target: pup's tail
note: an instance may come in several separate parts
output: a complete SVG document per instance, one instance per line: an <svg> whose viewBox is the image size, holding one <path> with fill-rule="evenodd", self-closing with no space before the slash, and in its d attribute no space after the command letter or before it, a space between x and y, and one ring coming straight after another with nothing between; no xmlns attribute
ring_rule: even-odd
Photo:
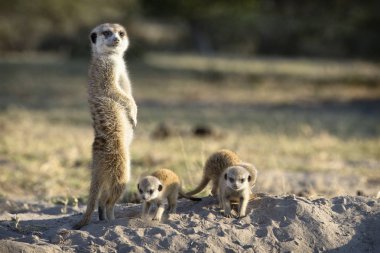
<svg viewBox="0 0 380 253"><path fill-rule="evenodd" d="M192 197L183 192L182 189L179 191L179 196L180 198L184 198L194 201L201 201L202 199L200 198Z"/></svg>
<svg viewBox="0 0 380 253"><path fill-rule="evenodd" d="M204 175L200 184L193 190L189 192L185 193L185 195L190 196L195 195L202 191L207 185L209 182L211 180Z"/></svg>

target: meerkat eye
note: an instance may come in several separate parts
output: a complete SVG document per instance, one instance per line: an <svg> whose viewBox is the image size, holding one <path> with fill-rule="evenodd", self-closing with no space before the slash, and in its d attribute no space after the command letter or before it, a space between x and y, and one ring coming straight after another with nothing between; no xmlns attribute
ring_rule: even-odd
<svg viewBox="0 0 380 253"><path fill-rule="evenodd" d="M142 194L143 194L143 191L140 189L139 188L139 193Z"/></svg>
<svg viewBox="0 0 380 253"><path fill-rule="evenodd" d="M120 33L119 31L119 36L122 37L124 37L125 33L121 31Z"/></svg>
<svg viewBox="0 0 380 253"><path fill-rule="evenodd" d="M151 194L153 194L154 191L152 189L148 192Z"/></svg>
<svg viewBox="0 0 380 253"><path fill-rule="evenodd" d="M241 181L240 179L241 183L244 183L245 179L241 179Z"/></svg>
<svg viewBox="0 0 380 253"><path fill-rule="evenodd" d="M234 182L234 178L231 178L230 176L229 180L232 184Z"/></svg>
<svg viewBox="0 0 380 253"><path fill-rule="evenodd" d="M110 36L111 34L111 32L109 31L104 31L102 34L106 37Z"/></svg>

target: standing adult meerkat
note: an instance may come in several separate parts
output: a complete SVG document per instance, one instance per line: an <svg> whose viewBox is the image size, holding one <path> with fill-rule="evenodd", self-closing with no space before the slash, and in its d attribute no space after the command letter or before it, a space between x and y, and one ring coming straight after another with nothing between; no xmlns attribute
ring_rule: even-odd
<svg viewBox="0 0 380 253"><path fill-rule="evenodd" d="M250 165L245 163L246 164L232 166L226 169L222 174L219 179L219 186L218 193L219 203L224 212L225 217L232 217L231 212L231 202L239 202L238 218L243 218L246 214L246 210L248 203L250 199L251 191L255 183L257 176L257 171L254 167Z"/></svg>
<svg viewBox="0 0 380 253"><path fill-rule="evenodd" d="M225 169L231 166L238 164L242 162L236 153L226 149L221 150L216 152L211 155L207 160L204 167L202 179L199 185L195 189L191 191L186 193L189 197L190 196L197 194L203 190L207 185L212 180L212 190L211 192L213 196L216 196L218 189L219 180L220 176Z"/></svg>
<svg viewBox="0 0 380 253"><path fill-rule="evenodd" d="M168 169L159 169L154 172L149 176L142 178L139 182L137 186L140 196L143 201L142 217L145 218L147 217L151 206L153 203L157 204L157 209L153 219L160 221L162 217L164 210L164 202L167 198L168 204L168 208L170 213L175 213L176 211L178 195L181 197L187 198L194 201L198 201L202 199L196 198L188 197L183 191L181 187L181 183L179 178L177 174L172 171Z"/></svg>
<svg viewBox="0 0 380 253"><path fill-rule="evenodd" d="M93 29L90 34L90 38L92 50L92 57L89 68L89 79L88 84L89 104L92 118L95 137L92 147L92 176L87 209L81 221L74 226L75 229L79 229L90 222L91 215L98 201L99 220L114 220L114 205L123 193L130 178L130 156L129 149L133 138L133 134L137 121L137 107L132 95L131 84L128 75L123 57L129 43L126 31L124 27L118 24L112 24L106 23L98 26Z"/></svg>

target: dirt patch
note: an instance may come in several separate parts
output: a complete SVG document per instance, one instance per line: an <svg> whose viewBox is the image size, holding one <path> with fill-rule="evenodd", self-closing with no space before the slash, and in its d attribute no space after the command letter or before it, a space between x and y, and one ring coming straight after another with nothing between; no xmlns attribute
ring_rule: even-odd
<svg viewBox="0 0 380 253"><path fill-rule="evenodd" d="M320 198L313 200L292 195L276 196L260 194L250 203L247 216L241 219L222 217L213 197L204 198L201 202L179 201L178 213L165 217L162 223L139 219L141 205L118 205L116 209L117 219L109 223L97 221L95 213L91 224L78 231L71 229L72 225L79 220L84 207L76 208L67 208L66 213L62 213L62 207L45 203L27 204L30 208L26 210L24 204L19 212L13 209L11 213L4 210L0 216L0 251L51 252L62 250L69 252L155 252L159 251L218 252L222 251L255 252L287 251L306 252L326 251L331 252L373 252L380 247L380 242L376 236L380 234L380 201L374 198L341 196L330 199Z"/></svg>

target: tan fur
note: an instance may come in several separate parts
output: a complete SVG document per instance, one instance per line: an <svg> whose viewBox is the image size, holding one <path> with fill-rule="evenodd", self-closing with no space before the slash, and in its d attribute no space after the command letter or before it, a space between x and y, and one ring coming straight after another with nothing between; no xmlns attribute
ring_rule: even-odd
<svg viewBox="0 0 380 253"><path fill-rule="evenodd" d="M133 131L136 125L137 107L132 96L131 86L126 69L123 57L129 43L125 28L117 24L102 24L93 29L90 35L92 50L92 57L89 69L89 79L88 84L89 104L92 118L95 137L92 147L92 176L87 209L81 221L73 227L79 229L90 222L91 215L98 201L99 220L114 220L114 205L123 193L130 178L130 157L129 148L133 138ZM110 32L111 36L106 36L106 31Z"/></svg>
<svg viewBox="0 0 380 253"><path fill-rule="evenodd" d="M239 203L239 211L238 218L244 217L246 214L246 209L251 196L251 190L255 183L257 176L257 170L252 166L248 164L244 163L242 167L242 164L241 164L227 168L221 175L219 179L219 187L218 191L219 203L220 207L224 209L224 215L227 217L231 217L231 202Z"/></svg>
<svg viewBox="0 0 380 253"><path fill-rule="evenodd" d="M187 198L194 200L198 200L200 199L191 198L185 195L182 189L180 180L177 174L172 171L168 169L159 169L154 172L149 176L145 177L140 180L138 184L138 188L140 196L143 201L142 217L147 218L150 208L153 203L157 204L157 210L152 220L161 220L164 209L164 202L167 198L168 204L168 208L170 213L175 213L176 211L178 195Z"/></svg>
<svg viewBox="0 0 380 253"><path fill-rule="evenodd" d="M231 166L238 164L242 162L236 153L226 149L223 149L212 154L207 160L205 164L203 172L203 176L201 182L195 189L191 191L186 193L189 197L190 196L197 194L203 190L207 185L212 180L212 190L211 192L213 196L216 196L218 188L219 180L220 176L225 169Z"/></svg>

